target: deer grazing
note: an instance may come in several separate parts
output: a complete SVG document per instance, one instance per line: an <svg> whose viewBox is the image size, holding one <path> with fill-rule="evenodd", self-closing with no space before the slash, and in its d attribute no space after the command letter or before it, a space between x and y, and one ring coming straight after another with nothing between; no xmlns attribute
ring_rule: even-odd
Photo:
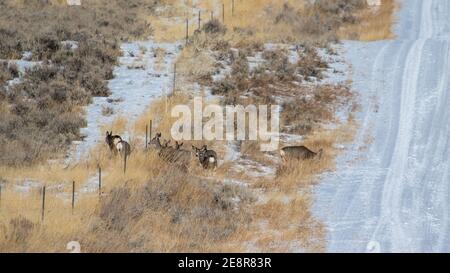
<svg viewBox="0 0 450 273"><path fill-rule="evenodd" d="M217 163L218 165L217 158L217 154L216 152L212 150L208 150L206 145L205 145L200 149L194 146L192 146L193 152L194 150L195 155L199 160L204 169L208 169L213 168L213 169L217 168Z"/></svg>
<svg viewBox="0 0 450 273"><path fill-rule="evenodd" d="M285 147L280 150L280 154L283 161L285 161L288 159L290 159L305 160L318 158L319 159L321 158L323 153L323 149L321 149L316 153L304 146L291 146L289 147Z"/></svg>
<svg viewBox="0 0 450 273"><path fill-rule="evenodd" d="M105 140L111 152L115 155L119 154L122 156L127 156L127 157L131 155L131 145L127 142L122 139L119 135L113 135L112 132L107 131Z"/></svg>
<svg viewBox="0 0 450 273"><path fill-rule="evenodd" d="M173 157L172 158L172 162L176 162L176 163L184 166L188 166L190 163L192 157L192 153L190 151L182 149L181 148L183 145L183 143L179 143L176 141L174 149Z"/></svg>
<svg viewBox="0 0 450 273"><path fill-rule="evenodd" d="M158 156L167 162L175 164L182 167L187 167L190 163L192 156L190 151L185 150L181 149L183 143L176 142L174 147L169 146L171 141L165 141L161 145L161 140L162 134L158 133L149 143L150 147L152 147L158 151Z"/></svg>

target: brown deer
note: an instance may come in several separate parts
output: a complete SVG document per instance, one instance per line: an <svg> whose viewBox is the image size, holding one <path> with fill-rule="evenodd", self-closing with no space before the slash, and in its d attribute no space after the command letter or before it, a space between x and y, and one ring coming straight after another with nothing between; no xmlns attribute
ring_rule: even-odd
<svg viewBox="0 0 450 273"><path fill-rule="evenodd" d="M121 140L116 145L116 149L119 154L123 157L129 157L131 154L131 146L128 142Z"/></svg>
<svg viewBox="0 0 450 273"><path fill-rule="evenodd" d="M189 165L192 158L192 154L191 151L185 150L180 148L182 147L184 143L180 143L177 141L176 141L174 149L173 157L171 158L172 162L183 166L187 166Z"/></svg>
<svg viewBox="0 0 450 273"><path fill-rule="evenodd" d="M162 136L162 134L161 133L157 133L155 137L148 143L150 147L151 147L156 150L159 151L163 148L163 145L161 145L160 139Z"/></svg>
<svg viewBox="0 0 450 273"><path fill-rule="evenodd" d="M163 145L162 143L161 145L161 139L162 135L161 133L157 133L155 137L148 143L150 147L151 147L157 151L159 156L164 159L173 151L173 148L169 146L170 142L171 141L164 141Z"/></svg>
<svg viewBox="0 0 450 273"><path fill-rule="evenodd" d="M183 167L187 167L190 163L191 157L191 152L186 150L182 150L183 143L176 142L174 147L169 146L171 141L164 141L163 145L160 140L163 134L159 133L149 142L150 146L157 150L160 158L167 162L176 164Z"/></svg>
<svg viewBox="0 0 450 273"><path fill-rule="evenodd" d="M118 135L113 135L112 130L111 132L107 131L105 140L111 152L115 155L117 155L118 151L117 148L117 144L122 141L122 138Z"/></svg>
<svg viewBox="0 0 450 273"><path fill-rule="evenodd" d="M305 160L318 158L319 159L321 158L323 153L323 149L321 149L316 153L304 146L291 146L289 147L285 147L280 150L280 155L283 161L285 161L288 159L290 159Z"/></svg>
<svg viewBox="0 0 450 273"><path fill-rule="evenodd" d="M213 168L213 169L217 168L218 163L217 160L217 154L215 151L207 149L207 145L204 145L201 149L197 148L198 147L192 146L195 155L199 160L204 169L208 169Z"/></svg>

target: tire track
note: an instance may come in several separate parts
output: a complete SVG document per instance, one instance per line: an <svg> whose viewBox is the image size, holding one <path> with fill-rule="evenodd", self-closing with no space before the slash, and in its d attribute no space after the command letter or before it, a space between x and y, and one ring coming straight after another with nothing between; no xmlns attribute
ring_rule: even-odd
<svg viewBox="0 0 450 273"><path fill-rule="evenodd" d="M346 54L357 69L365 69L368 61L373 63L369 76L357 74L353 87L362 93L363 112L359 116L361 127L351 148L346 155L341 156L336 173L326 176L316 191L318 201L314 211L329 227L329 241L328 250L334 252L363 252L369 246L381 246L377 250L388 252L425 252L450 250L449 200L450 196L450 164L449 160L450 146L450 89L450 21L450 6L447 0L410 0L402 3L399 22L396 28L399 38L393 41L388 41L380 48L377 43L348 43ZM368 85L370 94L378 97L380 106L378 111L370 112L371 101L366 93ZM364 144L363 137L368 131L372 132L373 142L367 151L358 151Z"/></svg>

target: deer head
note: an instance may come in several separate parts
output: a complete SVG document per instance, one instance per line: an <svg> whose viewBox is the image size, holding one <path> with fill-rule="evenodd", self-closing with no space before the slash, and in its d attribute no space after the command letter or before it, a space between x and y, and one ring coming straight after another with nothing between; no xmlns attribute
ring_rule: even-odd
<svg viewBox="0 0 450 273"><path fill-rule="evenodd" d="M185 143L179 143L177 140L175 143L175 149L179 150L183 145Z"/></svg>
<svg viewBox="0 0 450 273"><path fill-rule="evenodd" d="M152 146L157 149L161 149L162 147L160 140L160 139L162 135L161 133L157 133L155 137L148 143L151 147Z"/></svg>
<svg viewBox="0 0 450 273"><path fill-rule="evenodd" d="M192 148L196 157L199 157L202 150L202 149L197 148L196 146L192 145Z"/></svg>

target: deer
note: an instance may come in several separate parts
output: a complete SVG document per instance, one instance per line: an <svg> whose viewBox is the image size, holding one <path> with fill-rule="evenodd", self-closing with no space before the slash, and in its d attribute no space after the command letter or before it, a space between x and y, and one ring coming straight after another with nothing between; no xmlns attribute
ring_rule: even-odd
<svg viewBox="0 0 450 273"><path fill-rule="evenodd" d="M148 144L149 146L158 151L160 151L163 147L163 145L161 145L160 139L162 136L162 134L161 133L157 133L155 137L151 140L150 141Z"/></svg>
<svg viewBox="0 0 450 273"><path fill-rule="evenodd" d="M127 142L123 140L120 140L116 145L116 149L119 154L123 157L129 157L131 154L131 145Z"/></svg>
<svg viewBox="0 0 450 273"><path fill-rule="evenodd" d="M191 161L192 155L191 151L185 150L180 147L182 147L184 143L179 143L177 140L175 143L173 156L172 158L172 162L185 166L189 165L190 161Z"/></svg>
<svg viewBox="0 0 450 273"><path fill-rule="evenodd" d="M217 154L216 152L212 150L208 150L207 145L205 145L200 149L192 145L192 149L193 149L195 155L199 160L204 169L208 169L213 168L213 169L217 168L217 163L218 165L217 158Z"/></svg>
<svg viewBox="0 0 450 273"><path fill-rule="evenodd" d="M191 152L186 150L181 149L184 143L175 142L175 147L169 146L172 141L164 141L163 145L160 140L163 134L159 133L149 142L150 146L155 148L158 152L158 156L167 162L172 163L179 165L186 168L189 164L191 159Z"/></svg>
<svg viewBox="0 0 450 273"><path fill-rule="evenodd" d="M166 150L172 148L168 146L170 142L171 141L164 141L164 144L161 144L161 139L162 135L161 133L157 133L153 139L148 143L150 147L151 147L157 151L158 151L158 155L161 157L164 152L165 154L164 150Z"/></svg>
<svg viewBox="0 0 450 273"><path fill-rule="evenodd" d="M113 134L112 130L111 132L107 131L105 140L111 152L115 155L118 153L117 146L118 143L122 141L122 138L118 135L113 135Z"/></svg>
<svg viewBox="0 0 450 273"><path fill-rule="evenodd" d="M173 147L169 146L169 145L171 141L165 141L162 145L161 142L162 133L157 133L155 137L148 143L150 147L153 147L157 152L158 150L158 156L165 160L166 161L170 161L170 159L175 150Z"/></svg>
<svg viewBox="0 0 450 273"><path fill-rule="evenodd" d="M280 150L280 155L283 161L285 161L289 158L290 159L305 160L314 159L316 158L321 159L323 153L323 149L321 149L316 153L304 146L288 146L290 147L285 147Z"/></svg>

